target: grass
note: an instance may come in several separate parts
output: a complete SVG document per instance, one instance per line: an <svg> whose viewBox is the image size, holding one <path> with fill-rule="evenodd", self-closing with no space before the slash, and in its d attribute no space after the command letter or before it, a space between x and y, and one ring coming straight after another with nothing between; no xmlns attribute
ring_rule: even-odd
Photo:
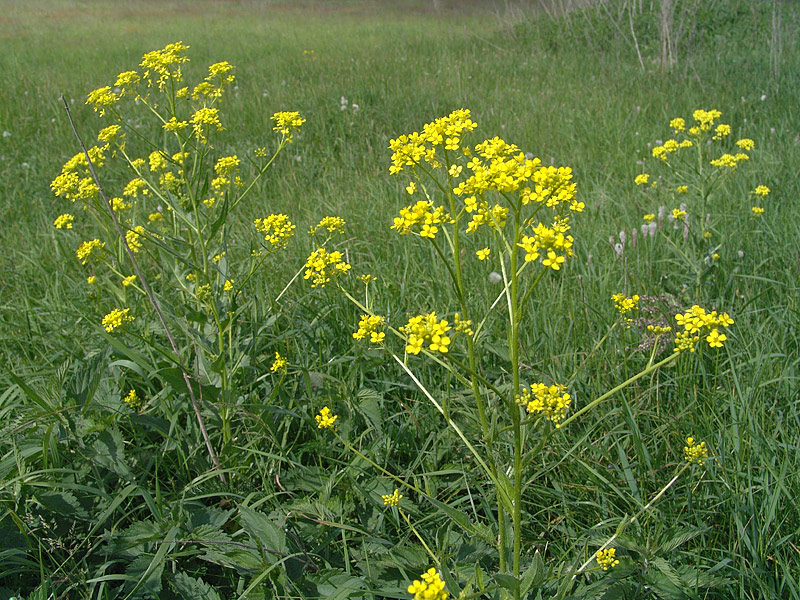
<svg viewBox="0 0 800 600"><path fill-rule="evenodd" d="M220 59L237 65L237 89L225 99L226 129L218 151L245 153L270 138L269 114L298 109L308 121L238 217L242 231L255 216L284 211L302 229L331 213L349 221L346 246L354 270L378 275L376 311L403 322L406 313L455 307L453 293L426 247L388 231L393 216L409 200L389 173L388 140L460 107L470 107L484 137L498 135L551 163L572 165L587 212L575 219L576 256L563 277L546 280L534 295L522 339L522 363L534 374L557 380L576 372L571 389L579 407L642 369L642 357L626 349L636 341L613 333L610 344L590 352L614 322L608 299L614 291L643 292L694 302L680 291L678 261L663 245L641 243L618 260L607 238L640 227L641 215L654 209L632 183L649 143L669 136L668 119L699 107L720 109L738 136L755 139L757 170L730 186L718 209L734 223L750 188L761 182L772 188L765 215L727 247L719 275L703 292L737 320L725 349L642 379L555 438L526 467L523 531L529 561L540 550L551 576L566 564L579 564L671 479L688 433L707 441L714 458L677 483L618 543L625 562L608 597L800 598L799 423L798 286L800 251L797 166L799 162L797 7L782 4L783 44L776 71L767 4L717 3L697 17L695 35L670 71L658 66L656 22L645 12L635 18L646 69L603 12L588 8L554 19L530 6L514 11L506 4L432 8L430 3L140 3L135 11L117 2L14 2L0 26L2 79L0 89L0 175L6 184L0 202L9 225L0 231L3 415L0 597L135 597L131 584L117 596L123 576L151 586L163 567L164 596L197 593L202 580L226 596L250 591L292 597L405 597L405 586L429 566L428 556L398 515L370 500L396 487L364 460L313 430L313 414L325 404L337 407L342 437L377 464L405 478L476 523L494 528L491 490L470 455L403 373L380 353L352 344L358 313L335 293L312 293L298 281L278 307L270 300L304 261L311 246L305 237L252 285L262 304L247 319L259 325L249 388L235 408L237 439L223 446L229 484L221 485L209 467L202 440L177 395L164 388L158 410L135 416L118 399L134 359L97 332L104 301L86 293L85 273L51 221L64 210L48 185L76 146L58 98L68 97L80 131L89 138L99 125L82 97L141 60L143 53L180 39L191 46L193 73ZM496 571L490 542L464 531L453 517L408 494L406 511L459 584ZM417 360L414 373L445 398L468 436L479 437L472 397L434 365ZM504 382L504 317L489 320L486 375ZM259 369L276 348L290 356L291 372L279 386ZM480 263L470 265L475 301L498 294ZM235 557L198 542L172 546L155 540L207 540L244 545ZM279 562L251 548L278 548L291 557ZM694 586L675 586L674 576L698 573ZM212 438L221 444L214 410L207 411ZM341 96L360 109L340 110Z"/></svg>

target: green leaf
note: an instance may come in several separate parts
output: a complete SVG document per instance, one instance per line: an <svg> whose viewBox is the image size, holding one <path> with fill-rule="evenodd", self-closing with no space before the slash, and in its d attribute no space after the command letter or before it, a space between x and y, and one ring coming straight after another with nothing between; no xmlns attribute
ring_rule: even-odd
<svg viewBox="0 0 800 600"><path fill-rule="evenodd" d="M522 576L522 580L520 584L520 595L525 596L531 587L535 586L538 587L545 581L546 575L544 562L541 557L541 553L537 550L535 553L532 563Z"/></svg>
<svg viewBox="0 0 800 600"><path fill-rule="evenodd" d="M221 600L220 595L208 584L199 578L194 578L182 572L176 573L171 582L173 588L179 597L201 600Z"/></svg>
<svg viewBox="0 0 800 600"><path fill-rule="evenodd" d="M662 557L656 557L651 562L669 581L681 590L685 590L686 586L677 571Z"/></svg>
<svg viewBox="0 0 800 600"><path fill-rule="evenodd" d="M520 582L517 578L512 575L508 574L496 574L494 577L496 583L500 586L510 591L516 596L520 589Z"/></svg>
<svg viewBox="0 0 800 600"><path fill-rule="evenodd" d="M285 540L285 532L261 512L246 506L240 506L239 510L241 527L250 535L251 539L256 540L264 550L264 558L270 563L276 562L288 553Z"/></svg>
<svg viewBox="0 0 800 600"><path fill-rule="evenodd" d="M87 457L95 463L112 471L124 479L132 479L131 469L126 460L124 449L124 442L121 433L115 428L102 431L87 453Z"/></svg>
<svg viewBox="0 0 800 600"><path fill-rule="evenodd" d="M331 573L324 573L321 579L317 581L317 589L321 597L327 600L342 600L353 597L354 595L363 596L363 591L366 587L363 578L355 577L339 571L335 571Z"/></svg>
<svg viewBox="0 0 800 600"><path fill-rule="evenodd" d="M444 503L431 497L426 497L427 500L437 508L443 512L464 530L468 534L477 536L484 541L488 543L493 543L493 537L487 528L473 523L467 514Z"/></svg>
<svg viewBox="0 0 800 600"><path fill-rule="evenodd" d="M37 494L36 498L43 507L59 515L75 517L82 519L88 518L88 514L73 494L67 491L45 491Z"/></svg>

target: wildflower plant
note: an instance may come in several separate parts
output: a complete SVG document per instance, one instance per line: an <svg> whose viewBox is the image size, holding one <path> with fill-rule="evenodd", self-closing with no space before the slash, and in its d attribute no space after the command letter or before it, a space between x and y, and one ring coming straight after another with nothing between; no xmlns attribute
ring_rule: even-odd
<svg viewBox="0 0 800 600"><path fill-rule="evenodd" d="M764 214L763 200L770 192L769 188L759 182L743 201L737 201L731 206L727 199L735 196L735 181L748 182L752 177L752 155L756 143L750 138L735 136L731 125L720 122L722 114L719 110L694 110L690 120L678 116L669 122L672 137L655 145L644 163L643 171L635 176L634 184L644 194L647 213L641 226L643 238L653 235L657 230L674 250L677 261L682 264L694 297L701 296L702 283L719 265L720 255L728 241L735 238L757 218Z"/></svg>
<svg viewBox="0 0 800 600"><path fill-rule="evenodd" d="M225 442L232 440L231 419L245 382L239 377L253 347L252 335L244 331L241 316L254 305L248 283L266 262L285 250L296 228L284 214L265 214L250 225L249 248L229 244L234 210L257 190L256 185L284 149L292 142L305 120L296 112L276 112L264 126L264 146L252 150L252 157L220 153L214 143L226 128L223 106L226 95L235 80L235 66L223 61L210 65L200 82L188 82L188 46L179 41L144 55L138 69L121 72L114 82L90 92L86 102L103 121L95 143L68 160L50 185L54 194L72 205L72 212L59 215L53 225L66 236L95 291L98 303L108 305L108 311L99 324L112 336L125 331L145 337L171 365L153 369L151 376L177 366L184 373L184 391L190 395L211 456L215 457L204 428L193 390L195 385L205 400L214 400ZM272 363L266 362L266 371L283 372L287 361L276 352ZM182 388L175 380L164 382ZM150 324L159 320L160 328Z"/></svg>
<svg viewBox="0 0 800 600"><path fill-rule="evenodd" d="M496 137L472 144L468 139L477 126L468 110L461 109L425 125L422 130L390 140L390 173L400 179L412 202L401 208L390 229L430 247L453 287L453 305L441 306L440 299L431 297L426 309L395 321L374 312L368 295L360 302L340 276L349 270L342 257L320 247L308 257L306 277L314 285L335 284L359 309L361 316L353 334L356 342L378 344L387 350L452 428L493 486L494 514L483 524L464 526L470 534L480 530L497 549L498 582L520 581L526 553L523 543L522 505L526 482L525 464L539 455L553 435L633 382L678 359L688 347L681 346L658 362L652 358L640 372L594 400L574 396L572 389L574 374L562 374L563 379L541 381L522 362L521 330L533 309L532 294L545 279L568 277L569 265L575 256L571 220L584 210L570 167L543 166L538 158L529 157L517 146ZM467 389L460 396L469 400L477 411L477 439L471 439L450 416L457 407L435 398L415 372L420 361L436 363ZM507 324L505 352L509 360L499 380L488 375L485 327L492 313L501 311ZM502 290L494 302L471 293L473 282L467 273L480 263L501 272ZM438 597L446 589L436 570L409 586L409 593L416 597ZM385 470L335 433L337 439L362 459L441 510L447 508L414 485ZM613 299L625 320L638 308L639 296L618 295ZM321 413L316 417L320 428L329 426L331 416ZM507 587L510 597L521 597L520 585ZM608 568L615 563L612 553L602 555ZM451 594L458 594L455 579L447 579ZM511 456L503 449L506 442L513 448ZM700 339L693 335L688 342L697 343Z"/></svg>

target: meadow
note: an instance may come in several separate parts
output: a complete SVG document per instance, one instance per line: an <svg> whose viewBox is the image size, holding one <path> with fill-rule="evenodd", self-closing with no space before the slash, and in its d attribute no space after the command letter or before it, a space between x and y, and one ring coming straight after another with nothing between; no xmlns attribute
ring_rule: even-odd
<svg viewBox="0 0 800 600"><path fill-rule="evenodd" d="M775 598L800 599L800 226L800 8L791 2L691 0L570 2L211 1L8 1L0 21L0 173L5 227L0 228L0 599L94 598ZM220 63L205 94L182 96L166 84L169 101L218 106L224 128L164 129L131 88L101 118L86 95L133 69L143 78L142 57L180 41L188 47L166 57L191 87ZM82 153L63 104L88 147L123 108L129 141L109 138L98 180L120 204L108 206L93 189L73 203L50 186L69 159ZM156 155L173 133L199 157L193 172L170 152L163 154L187 182L171 186ZM470 173L494 178L498 169L520 179L470 191ZM449 133L419 142L402 137L430 123ZM151 195L125 192L132 170L151 182ZM75 253L94 237L98 248Z"/></svg>

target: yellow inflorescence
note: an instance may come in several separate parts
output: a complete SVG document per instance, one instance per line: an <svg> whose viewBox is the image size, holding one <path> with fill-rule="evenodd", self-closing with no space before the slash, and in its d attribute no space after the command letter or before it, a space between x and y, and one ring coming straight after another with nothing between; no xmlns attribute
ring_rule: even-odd
<svg viewBox="0 0 800 600"><path fill-rule="evenodd" d="M751 193L758 196L763 197L767 196L770 192L770 188L764 185L758 185Z"/></svg>
<svg viewBox="0 0 800 600"><path fill-rule="evenodd" d="M426 342L430 351L445 354L449 351L451 339L447 334L452 328L446 320L439 320L435 312L429 314L412 317L405 326L399 328L407 337L407 343L405 350L410 354L418 355L422 350Z"/></svg>
<svg viewBox="0 0 800 600"><path fill-rule="evenodd" d="M143 79L147 80L148 88L155 84L161 90L170 79L177 82L182 81L181 65L190 61L184 54L189 47L180 41L166 45L164 49L152 51L144 55L140 65L144 70Z"/></svg>
<svg viewBox="0 0 800 600"><path fill-rule="evenodd" d="M318 230L323 229L327 230L330 233L344 233L344 230L346 223L343 218L335 216L328 216L321 219L317 225L309 227L309 234L314 235Z"/></svg>
<svg viewBox="0 0 800 600"><path fill-rule="evenodd" d="M558 428L565 417L571 401L571 395L565 392L566 386L556 384L548 386L542 383L536 383L527 388L522 388L521 392L516 399L518 404L525 407L529 414L542 413Z"/></svg>
<svg viewBox="0 0 800 600"><path fill-rule="evenodd" d="M307 260L305 265L306 269L303 278L311 280L312 287L323 287L334 278L346 273L350 270L351 265L343 261L343 254L339 251L329 252L323 248L319 248L311 253Z"/></svg>
<svg viewBox="0 0 800 600"><path fill-rule="evenodd" d="M422 237L434 239L438 231L438 225L451 219L442 206L434 208L432 201L421 201L406 207L400 210L400 216L394 218L394 223L391 228L396 230L402 235L415 231Z"/></svg>
<svg viewBox="0 0 800 600"><path fill-rule="evenodd" d="M131 322L135 319L130 313L130 308L120 309L115 309L104 316L101 323L105 330L110 333L120 327L125 323Z"/></svg>
<svg viewBox="0 0 800 600"><path fill-rule="evenodd" d="M315 420L317 421L319 429L334 428L335 421L338 419L338 415L333 415L327 405L321 409L319 414L315 416Z"/></svg>
<svg viewBox="0 0 800 600"><path fill-rule="evenodd" d="M640 296L636 294L630 297L626 297L624 294L619 293L612 295L611 299L615 302L615 307L626 320L630 320L629 313L638 310L639 306Z"/></svg>
<svg viewBox="0 0 800 600"><path fill-rule="evenodd" d="M398 506L400 501L403 497L403 495L399 493L399 489L396 488L392 494L382 495L382 498L385 506Z"/></svg>
<svg viewBox="0 0 800 600"><path fill-rule="evenodd" d="M269 370L274 373L285 370L287 365L287 359L280 355L276 350L274 360Z"/></svg>
<svg viewBox="0 0 800 600"><path fill-rule="evenodd" d="M695 463L703 467L704 461L708 457L706 443L704 441L698 444L697 445L693 437L687 437L687 444L684 448L684 458L689 463Z"/></svg>
<svg viewBox="0 0 800 600"><path fill-rule="evenodd" d="M727 338L725 334L720 332L720 328L726 328L735 322L727 313L718 314L716 310L709 313L696 304L684 314L677 314L675 318L678 326L684 329L678 332L675 339L675 353L687 350L694 353L696 344L703 336L711 348L722 347L723 343Z"/></svg>
<svg viewBox="0 0 800 600"><path fill-rule="evenodd" d="M288 216L284 214L272 214L264 218L255 219L254 223L257 231L264 235L264 240L269 243L272 248L284 248L288 244L288 240L294 235L295 225L290 222Z"/></svg>
<svg viewBox="0 0 800 600"><path fill-rule="evenodd" d="M532 235L523 235L518 246L525 251L524 261L531 262L541 258L543 266L558 271L566 259L573 256L573 248L574 238L570 235L565 235L569 229L568 218L558 219L548 228L542 222L533 227Z"/></svg>
<svg viewBox="0 0 800 600"><path fill-rule="evenodd" d="M285 137L290 143L295 132L299 131L302 125L305 121L296 110L292 112L276 112L271 118L275 124L273 130L279 133Z"/></svg>
<svg viewBox="0 0 800 600"><path fill-rule="evenodd" d="M619 560L615 558L616 550L615 548L609 548L607 549L598 551L595 556L598 564L603 570L607 570L620 564Z"/></svg>
<svg viewBox="0 0 800 600"><path fill-rule="evenodd" d="M66 213L56 218L54 222L54 226L58 229L73 229L74 216L70 214Z"/></svg>
<svg viewBox="0 0 800 600"><path fill-rule="evenodd" d="M82 242L76 251L76 255L83 265L86 265L91 258L105 248L105 243L97 239Z"/></svg>
<svg viewBox="0 0 800 600"><path fill-rule="evenodd" d="M139 397L134 389L131 389L127 395L124 399L124 402L131 408L135 410L139 410L143 405L143 400Z"/></svg>
<svg viewBox="0 0 800 600"><path fill-rule="evenodd" d="M358 330L352 334L353 338L360 340L369 337L371 343L380 343L384 341L385 337L385 332L381 331L385 323L384 317L378 316L362 315L359 324Z"/></svg>
<svg viewBox="0 0 800 600"><path fill-rule="evenodd" d="M635 177L634 182L637 186L647 184L649 180L649 174L645 173L641 174L640 174Z"/></svg>
<svg viewBox="0 0 800 600"><path fill-rule="evenodd" d="M420 580L414 580L412 584L408 587L408 593L413 594L413 600L448 600L449 594L445 588L445 584L438 573L435 568L430 568L426 573L422 574Z"/></svg>
<svg viewBox="0 0 800 600"><path fill-rule="evenodd" d="M470 111L466 109L459 109L424 126L422 133L415 132L390 140L389 147L392 151L390 172L394 174L401 172L406 167L414 167L424 160L434 169L442 167L442 163L437 155L437 150L440 146L444 151L454 151L460 148L462 135L475 129L477 125L470 117Z"/></svg>

